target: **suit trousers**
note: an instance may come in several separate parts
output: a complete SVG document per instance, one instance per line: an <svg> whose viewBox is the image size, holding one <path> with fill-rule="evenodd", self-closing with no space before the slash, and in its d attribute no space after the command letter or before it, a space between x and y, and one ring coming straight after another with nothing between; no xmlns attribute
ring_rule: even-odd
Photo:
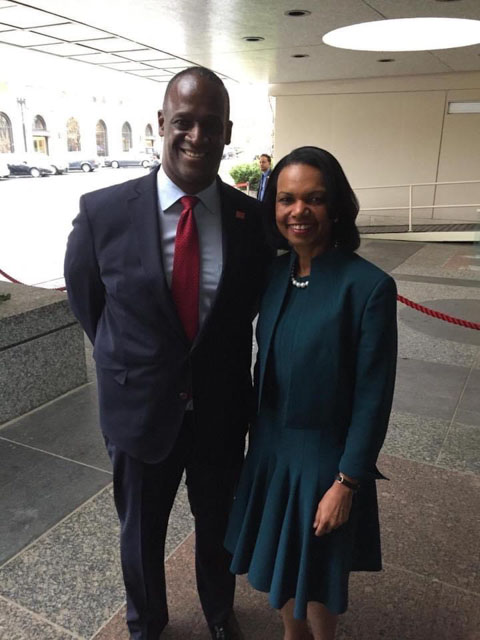
<svg viewBox="0 0 480 640"><path fill-rule="evenodd" d="M184 469L190 506L195 522L195 557L197 588L208 625L222 623L232 611L235 585L235 578L229 571L231 557L223 545L227 521L243 458L243 449L241 445L232 465L232 451L227 457L230 463L226 464L208 454L208 444L202 440L200 430L196 430L193 412L187 410L179 435L171 452L164 461L152 464L142 462L121 451L111 441L105 440L114 470L114 499L121 526L121 560L127 599L127 623L133 640L157 640L168 619L164 562L165 540L169 516Z"/></svg>

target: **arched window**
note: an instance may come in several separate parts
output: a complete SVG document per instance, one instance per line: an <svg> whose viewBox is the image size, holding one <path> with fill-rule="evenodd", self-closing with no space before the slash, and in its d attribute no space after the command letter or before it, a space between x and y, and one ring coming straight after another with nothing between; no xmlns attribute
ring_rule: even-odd
<svg viewBox="0 0 480 640"><path fill-rule="evenodd" d="M36 115L33 122L33 127L34 131L43 131L47 129L45 121L42 116L38 115Z"/></svg>
<svg viewBox="0 0 480 640"><path fill-rule="evenodd" d="M0 111L0 153L10 153L14 152L14 145L12 131L11 122L8 116L4 113Z"/></svg>
<svg viewBox="0 0 480 640"><path fill-rule="evenodd" d="M153 127L149 124L147 124L145 128L145 148L147 152L147 153L152 152L153 152L154 142Z"/></svg>
<svg viewBox="0 0 480 640"><path fill-rule="evenodd" d="M96 143L97 155L103 157L108 156L108 145L107 128L105 123L103 120L99 120L96 125Z"/></svg>
<svg viewBox="0 0 480 640"><path fill-rule="evenodd" d="M122 127L122 151L126 152L130 151L132 147L132 130L130 124L127 122L125 122Z"/></svg>
<svg viewBox="0 0 480 640"><path fill-rule="evenodd" d="M46 123L42 116L37 114L33 120L33 143L34 151L39 153L48 154L48 135Z"/></svg>
<svg viewBox="0 0 480 640"><path fill-rule="evenodd" d="M75 118L72 117L67 120L67 150L70 152L74 152L81 151L80 130L78 122Z"/></svg>

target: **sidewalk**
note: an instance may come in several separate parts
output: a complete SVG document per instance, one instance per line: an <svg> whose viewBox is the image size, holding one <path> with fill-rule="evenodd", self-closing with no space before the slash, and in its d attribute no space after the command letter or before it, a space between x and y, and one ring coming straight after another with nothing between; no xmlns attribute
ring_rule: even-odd
<svg viewBox="0 0 480 640"><path fill-rule="evenodd" d="M377 574L352 574L350 608L341 621L336 640L480 640L480 332L445 323L398 304L400 337L397 383L390 428L378 467L391 480L378 482L385 571ZM113 508L110 465L97 424L96 394L92 373L92 382L0 428L1 483L0 564L0 639L14 640L128 640L123 620L124 596L118 554L118 523ZM394 275L401 295L448 314L480 322L480 262L478 248L470 244L430 244L364 240L360 253ZM167 544L167 572L171 622L163 636L168 640L209 640L196 592L193 565L193 526L183 485L172 513ZM267 606L267 595L253 591L243 577L239 581L236 603L237 615L247 640L282 640L279 615Z"/></svg>

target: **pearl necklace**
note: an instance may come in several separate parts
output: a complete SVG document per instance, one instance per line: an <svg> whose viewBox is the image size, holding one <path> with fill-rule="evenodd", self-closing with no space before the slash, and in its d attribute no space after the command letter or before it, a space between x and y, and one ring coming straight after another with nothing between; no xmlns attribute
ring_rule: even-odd
<svg viewBox="0 0 480 640"><path fill-rule="evenodd" d="M290 280L293 286L298 287L296 288L304 289L308 287L309 281L310 280L300 281L296 279L294 274L295 274L296 261L295 261L292 266L290 276Z"/></svg>

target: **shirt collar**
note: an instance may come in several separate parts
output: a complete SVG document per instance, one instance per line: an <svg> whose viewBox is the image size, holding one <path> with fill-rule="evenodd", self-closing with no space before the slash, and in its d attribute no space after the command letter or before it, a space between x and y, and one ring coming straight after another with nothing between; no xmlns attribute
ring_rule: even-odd
<svg viewBox="0 0 480 640"><path fill-rule="evenodd" d="M157 186L160 204L162 211L165 212L182 197L188 195L174 183L166 174L161 165L157 175ZM207 188L195 194L208 211L215 212L219 197L217 182L215 179Z"/></svg>

